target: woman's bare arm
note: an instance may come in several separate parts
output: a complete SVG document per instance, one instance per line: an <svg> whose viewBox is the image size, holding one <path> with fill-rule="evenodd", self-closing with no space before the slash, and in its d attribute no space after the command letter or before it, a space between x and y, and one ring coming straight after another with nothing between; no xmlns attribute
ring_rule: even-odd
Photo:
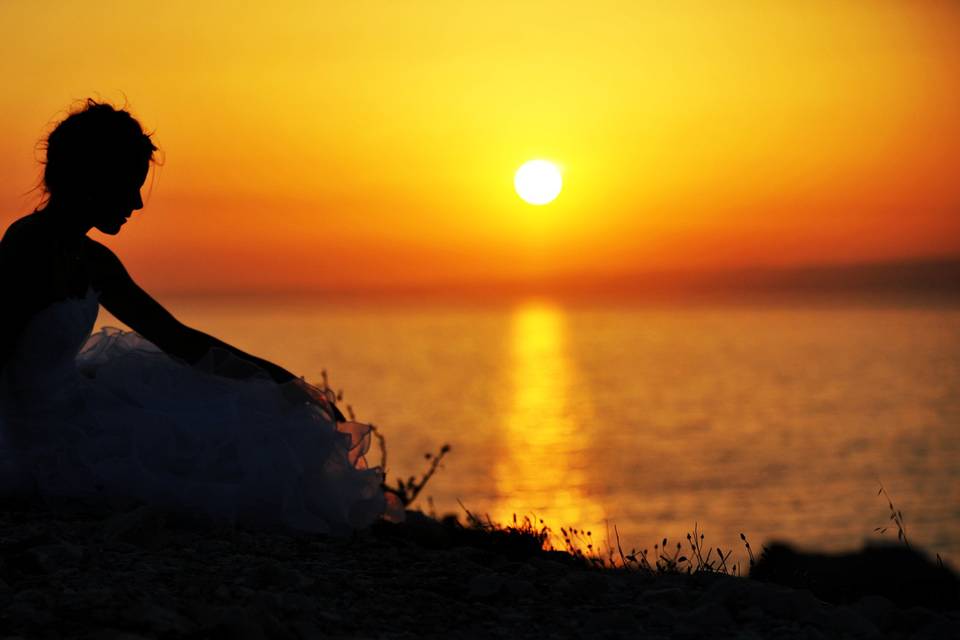
<svg viewBox="0 0 960 640"><path fill-rule="evenodd" d="M0 257L0 297L4 302L4 307L0 315L0 374L13 354L19 337L26 323L27 316L20 300L19 289L14 283L9 262Z"/></svg>
<svg viewBox="0 0 960 640"><path fill-rule="evenodd" d="M23 232L21 224L14 223L6 231L0 241L0 299L3 305L3 310L0 314L0 373L12 356L18 340L30 317L42 306L39 294L41 277L38 260L41 247L36 246L31 235Z"/></svg>
<svg viewBox="0 0 960 640"><path fill-rule="evenodd" d="M219 348L259 367L278 383L290 382L297 379L292 373L268 361L249 354L209 335L183 324L134 282L115 254L102 244L90 240L88 246L90 258L95 270L95 284L101 290L100 302L114 316L165 352L192 364L198 362L213 348Z"/></svg>

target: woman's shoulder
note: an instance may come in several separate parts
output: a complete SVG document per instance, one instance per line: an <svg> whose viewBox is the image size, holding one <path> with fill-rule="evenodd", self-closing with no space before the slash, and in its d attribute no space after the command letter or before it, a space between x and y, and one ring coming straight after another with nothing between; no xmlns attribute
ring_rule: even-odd
<svg viewBox="0 0 960 640"><path fill-rule="evenodd" d="M83 242L83 250L88 258L98 265L111 267L115 268L122 265L120 260L112 250L105 245L89 237L84 237Z"/></svg>
<svg viewBox="0 0 960 640"><path fill-rule="evenodd" d="M14 221L6 228L0 241L0 256L9 259L15 256L33 253L41 244L41 238L43 231L42 220L36 211Z"/></svg>
<svg viewBox="0 0 960 640"><path fill-rule="evenodd" d="M110 289L118 283L124 283L130 279L126 269L119 258L110 248L86 236L83 240L83 252L85 265L92 284L98 291L104 292Z"/></svg>
<svg viewBox="0 0 960 640"><path fill-rule="evenodd" d="M2 237L3 242L13 239L18 239L26 235L30 235L39 230L40 222L40 217L36 211L12 221L6 229Z"/></svg>

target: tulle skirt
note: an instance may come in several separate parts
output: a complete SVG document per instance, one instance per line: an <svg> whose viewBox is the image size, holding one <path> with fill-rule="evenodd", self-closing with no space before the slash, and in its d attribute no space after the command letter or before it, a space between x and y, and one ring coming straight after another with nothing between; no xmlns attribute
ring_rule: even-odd
<svg viewBox="0 0 960 640"><path fill-rule="evenodd" d="M340 421L328 393L299 381L280 386L255 367L222 351L212 351L200 364L189 366L170 357L136 334L106 327L90 337L83 346L70 376L52 380L44 397L4 405L2 446L8 469L15 466L19 485L30 484L42 494L80 497L124 496L174 508L196 511L235 522L335 533L367 525L380 516L402 517L402 507L382 489L382 469L367 467L365 456L371 443L371 427L354 421Z"/></svg>

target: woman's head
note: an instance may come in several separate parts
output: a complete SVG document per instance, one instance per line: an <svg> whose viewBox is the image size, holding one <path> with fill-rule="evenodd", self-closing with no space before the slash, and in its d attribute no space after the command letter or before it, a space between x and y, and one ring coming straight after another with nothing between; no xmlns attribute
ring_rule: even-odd
<svg viewBox="0 0 960 640"><path fill-rule="evenodd" d="M88 98L79 110L73 112L56 126L46 139L43 184L49 203L67 206L90 217L90 223L105 233L115 234L134 210L143 208L140 191L157 148L131 113Z"/></svg>

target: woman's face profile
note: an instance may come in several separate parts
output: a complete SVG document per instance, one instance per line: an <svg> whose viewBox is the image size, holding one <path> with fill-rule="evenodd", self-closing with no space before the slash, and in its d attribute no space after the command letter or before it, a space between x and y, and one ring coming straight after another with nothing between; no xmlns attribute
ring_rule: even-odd
<svg viewBox="0 0 960 640"><path fill-rule="evenodd" d="M142 209L143 205L140 191L146 179L149 163L139 163L132 168L128 167L108 173L100 184L89 193L88 210L94 227L103 233L116 236L134 211Z"/></svg>

